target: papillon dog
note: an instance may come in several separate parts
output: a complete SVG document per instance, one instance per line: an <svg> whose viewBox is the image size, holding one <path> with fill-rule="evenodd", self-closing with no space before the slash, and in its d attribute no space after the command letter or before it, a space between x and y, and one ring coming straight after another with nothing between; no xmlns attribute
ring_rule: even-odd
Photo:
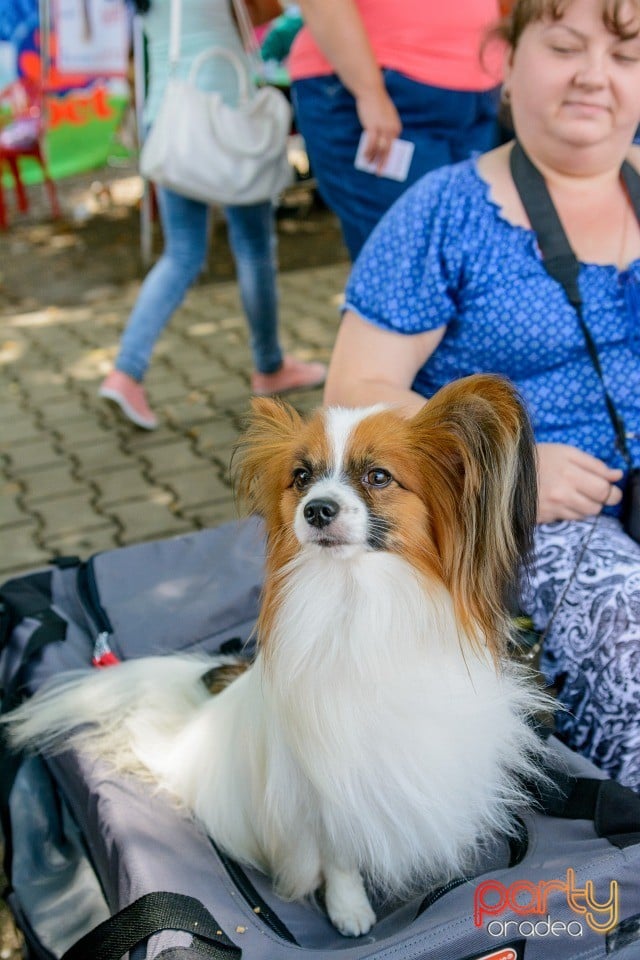
<svg viewBox="0 0 640 960"><path fill-rule="evenodd" d="M267 560L255 658L250 664L220 656L209 660L180 656L145 658L65 680L41 692L9 716L14 744L47 751L72 745L101 755L117 770L147 778L192 812L226 854L269 874L284 898L305 898L322 887L328 915L341 934L364 935L376 921L367 890L400 897L468 870L479 850L498 834L509 833L527 800L523 782L537 775L541 747L531 722L542 701L532 681L506 656L512 623L504 600L529 551L536 509L536 462L530 425L514 389L501 378L479 374L444 387L411 419L383 405L363 409L323 408L304 420L292 407L272 399L255 399L248 429L240 444L239 489L266 524Z"/></svg>

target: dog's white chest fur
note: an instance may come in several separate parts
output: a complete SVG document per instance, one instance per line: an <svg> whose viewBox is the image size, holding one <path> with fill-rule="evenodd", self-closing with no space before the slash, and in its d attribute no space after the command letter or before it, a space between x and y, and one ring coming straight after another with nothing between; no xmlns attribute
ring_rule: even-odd
<svg viewBox="0 0 640 960"><path fill-rule="evenodd" d="M290 846L299 818L307 819L312 808L319 858L356 867L371 879L396 894L426 876L443 878L464 868L479 831L495 826L495 802L506 785L505 770L517 763L530 735L524 723L513 720L526 695L518 683L498 675L488 657L471 654L457 631L449 594L434 583L427 593L424 582L401 558L387 554L365 553L344 562L313 546L302 553L289 573L273 631L273 648L262 653L254 668L257 697L264 697L267 755L267 805L278 813L267 834L283 829L282 842ZM509 731L504 738L496 737L496 729ZM300 894L297 882L289 892Z"/></svg>

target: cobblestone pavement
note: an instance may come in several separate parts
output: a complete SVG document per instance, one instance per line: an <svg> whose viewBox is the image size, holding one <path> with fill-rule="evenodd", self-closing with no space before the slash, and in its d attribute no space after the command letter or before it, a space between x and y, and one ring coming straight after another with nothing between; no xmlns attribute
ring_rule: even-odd
<svg viewBox="0 0 640 960"><path fill-rule="evenodd" d="M160 428L150 434L133 427L95 393L116 352L118 340L144 271L139 264L138 215L139 183L126 169L117 175L102 171L58 185L65 217L54 224L49 221L46 204L35 189L29 191L32 208L26 217L14 218L10 229L0 239L0 581L46 563L53 555L78 554L83 558L96 551L215 525L238 516L229 469L231 452L249 405L250 362L246 330L223 226L219 221L205 277L190 293L160 339L147 381L150 399L160 418ZM348 268L336 223L302 204L301 212L279 220L281 328L284 347L305 359L328 360L338 324L338 308ZM22 942L4 905L0 902L0 960L20 960ZM321 401L321 390L292 393L287 398L300 410L310 409Z"/></svg>
<svg viewBox="0 0 640 960"><path fill-rule="evenodd" d="M161 338L146 382L151 403L160 416L160 428L148 434L126 423L117 410L96 397L97 387L114 358L121 329L139 288L139 280L83 286L83 269L76 269L74 296L68 304L58 295L56 307L48 305L47 284L55 279L44 256L30 249L34 259L30 280L33 295L0 305L0 466L2 481L0 488L0 578L44 564L53 556L76 554L84 557L96 551L218 524L237 515L229 470L230 456L248 407L250 363L246 329L235 281L204 282L193 288ZM281 334L285 348L303 358L328 360L338 324L338 308L348 268L344 261L331 265L280 272ZM303 411L321 402L321 390L293 393L288 398ZM47 242L69 244L73 225Z"/></svg>
<svg viewBox="0 0 640 960"><path fill-rule="evenodd" d="M0 577L45 563L50 557L72 553L85 556L95 551L214 525L237 515L229 471L230 455L249 403L249 357L246 330L235 283L205 284L192 290L159 343L147 381L150 400L162 420L159 430L147 433L128 424L112 406L97 398L96 389L114 357L123 319L136 296L138 283L129 284L119 293L80 306L52 307L0 315L0 372L3 400L0 411L2 490L0 496L1 534ZM347 267L343 264L281 274L281 324L285 346L303 359L328 359L336 331L339 305ZM300 409L309 409L321 401L320 390L292 393L289 398Z"/></svg>
<svg viewBox="0 0 640 960"><path fill-rule="evenodd" d="M123 321L140 285L131 282L117 292L88 291L85 305L0 310L0 543L0 579L45 564L53 555L76 554L85 557L96 551L214 525L238 516L229 471L230 456L249 404L249 355L246 330L235 282L201 284L192 290L160 340L147 382L150 399L162 422L155 432L144 432L127 423L116 410L96 396L97 387L114 356ZM338 323L338 308L348 267L342 264L281 273L280 281L282 338L285 346L301 358L328 360ZM0 902L0 960L20 960L23 942L4 906ZM287 398L302 412L321 402L321 390L290 393Z"/></svg>

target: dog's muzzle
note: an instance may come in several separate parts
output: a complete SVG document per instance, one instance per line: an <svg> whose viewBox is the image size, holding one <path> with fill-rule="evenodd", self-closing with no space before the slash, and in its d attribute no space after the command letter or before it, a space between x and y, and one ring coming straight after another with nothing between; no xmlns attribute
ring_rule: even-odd
<svg viewBox="0 0 640 960"><path fill-rule="evenodd" d="M316 498L305 504L303 511L303 515L307 523L311 526L320 529L326 527L333 522L340 512L339 504L334 500L326 498Z"/></svg>
<svg viewBox="0 0 640 960"><path fill-rule="evenodd" d="M322 478L298 505L294 523L294 532L301 545L311 544L323 548L363 547L367 541L368 517L366 507L346 483L342 483L334 478Z"/></svg>

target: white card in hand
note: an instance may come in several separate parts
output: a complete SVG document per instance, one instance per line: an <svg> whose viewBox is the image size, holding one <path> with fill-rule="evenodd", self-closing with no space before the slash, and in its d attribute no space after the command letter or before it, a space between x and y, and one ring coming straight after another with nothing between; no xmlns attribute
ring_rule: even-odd
<svg viewBox="0 0 640 960"><path fill-rule="evenodd" d="M355 168L370 173L386 177L402 182L407 178L415 146L412 142L396 138L392 143L387 160L383 168L379 172L376 165L365 159L365 148L367 135L364 131L361 136L354 164Z"/></svg>

